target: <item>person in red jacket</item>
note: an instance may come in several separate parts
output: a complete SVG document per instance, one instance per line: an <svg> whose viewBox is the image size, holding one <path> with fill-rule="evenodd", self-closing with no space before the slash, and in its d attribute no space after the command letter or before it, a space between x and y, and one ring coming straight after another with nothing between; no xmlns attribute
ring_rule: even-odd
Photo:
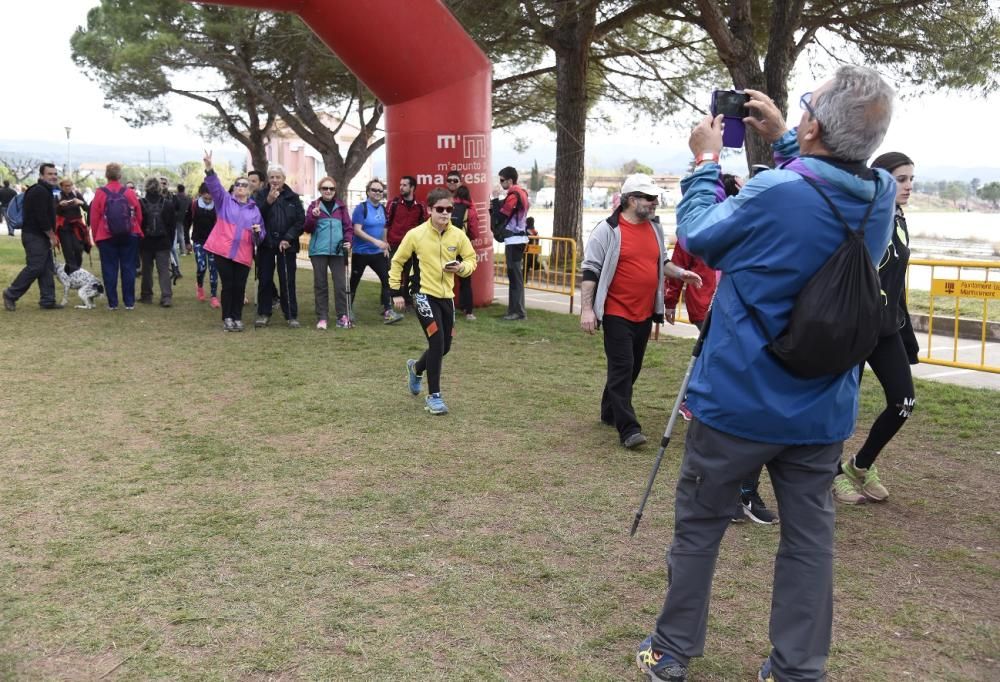
<svg viewBox="0 0 1000 682"><path fill-rule="evenodd" d="M136 301L135 288L139 242L142 235L142 213L139 201L133 189L123 186L120 181L122 169L119 163L108 163L105 174L107 183L97 191L90 207L90 224L94 240L100 253L102 275L109 309L114 311L118 306L118 273L120 268L122 300L126 310L133 310ZM109 228L106 213L107 200L110 195L123 193L130 210L131 225L127 234L114 235Z"/></svg>
<svg viewBox="0 0 1000 682"><path fill-rule="evenodd" d="M695 272L701 277L703 284L702 288L688 287L683 293L689 321L700 330L705 319L716 290L717 284L715 271L700 259L685 251L678 242L674 247L670 261L680 268ZM671 325L675 322L676 310L685 281L667 277L664 301L665 305L664 319Z"/></svg>
<svg viewBox="0 0 1000 682"><path fill-rule="evenodd" d="M393 258L407 232L426 221L428 217L428 212L424 204L416 199L415 194L417 182L413 176L403 176L400 181L400 194L386 205L386 240L389 245L389 258ZM412 259L403 266L400 290L403 294L407 307L412 307L412 297L409 284L411 268L415 279L419 280L419 265L416 259Z"/></svg>

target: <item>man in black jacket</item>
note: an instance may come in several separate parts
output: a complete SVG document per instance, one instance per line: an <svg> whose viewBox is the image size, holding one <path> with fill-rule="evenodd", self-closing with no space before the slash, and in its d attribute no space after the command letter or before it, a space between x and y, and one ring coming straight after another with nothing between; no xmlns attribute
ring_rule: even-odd
<svg viewBox="0 0 1000 682"><path fill-rule="evenodd" d="M6 215L6 210L9 205L17 195L16 191L10 187L10 181L4 179L2 188L0 188L0 222L4 222ZM8 232L11 237L15 236L13 227L8 222Z"/></svg>
<svg viewBox="0 0 1000 682"><path fill-rule="evenodd" d="M257 257L258 285L257 300L258 315L255 321L255 327L264 327L268 324L272 309L272 286L274 271L278 272L281 309L290 328L299 328L295 279L296 267L296 255L299 249L299 237L304 230L305 212L299 195L286 185L284 168L278 166L270 166L267 175L268 186L263 188L253 197L261 212L266 232L266 239L258 248Z"/></svg>
<svg viewBox="0 0 1000 682"><path fill-rule="evenodd" d="M54 267L51 250L59 243L55 232L56 212L54 192L57 188L58 174L54 164L44 162L40 167L40 175L36 184L26 190L23 209L24 223L21 229L21 238L25 251L26 265L2 295L5 309L14 312L16 303L27 291L37 278L40 292L39 305L44 309L62 308L55 300Z"/></svg>

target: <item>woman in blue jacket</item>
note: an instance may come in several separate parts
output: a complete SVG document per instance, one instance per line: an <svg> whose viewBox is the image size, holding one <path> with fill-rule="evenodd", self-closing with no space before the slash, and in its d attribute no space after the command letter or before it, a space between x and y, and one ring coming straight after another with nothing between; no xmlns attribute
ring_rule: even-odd
<svg viewBox="0 0 1000 682"><path fill-rule="evenodd" d="M353 228L350 214L344 203L336 198L336 181L330 177L323 177L317 185L321 196L312 202L306 210L304 230L311 235L309 246L309 254L313 267L315 302L315 308L318 319L316 328L324 331L328 326L329 302L327 270L331 272L334 285L336 325L339 329L351 327L347 302L346 275L346 263L353 239Z"/></svg>

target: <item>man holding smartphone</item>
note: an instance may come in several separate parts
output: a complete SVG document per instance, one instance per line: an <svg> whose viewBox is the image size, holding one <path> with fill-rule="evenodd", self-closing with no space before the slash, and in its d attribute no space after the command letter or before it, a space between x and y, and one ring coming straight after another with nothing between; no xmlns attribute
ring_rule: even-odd
<svg viewBox="0 0 1000 682"><path fill-rule="evenodd" d="M803 111L797 130L787 131L784 116L766 94L747 89L752 114L742 121L773 146L776 161L788 163L751 179L736 196L717 202L718 158L723 146L722 116L707 117L692 130L689 143L696 160L695 170L682 181L683 198L677 209L678 238L686 250L725 273L719 284L703 349L693 367L686 400L694 418L688 428L675 497L674 536L668 555L668 589L654 632L637 648L636 663L652 680L685 682L690 659L703 655L715 561L741 484L758 466L767 465L781 507L780 544L776 555L769 633L772 647L758 674L758 681L800 682L825 679L832 631L834 510L831 486L839 468L843 442L853 432L858 400L858 369L807 379L793 374L767 350L768 342L752 315L774 336L786 327L799 292L844 242L845 223L853 230L865 220L864 246L876 262L890 240L896 186L887 172L870 170L865 162L881 143L891 119L894 92L874 70L842 65L832 79L800 99ZM809 181L823 185L822 195Z"/></svg>

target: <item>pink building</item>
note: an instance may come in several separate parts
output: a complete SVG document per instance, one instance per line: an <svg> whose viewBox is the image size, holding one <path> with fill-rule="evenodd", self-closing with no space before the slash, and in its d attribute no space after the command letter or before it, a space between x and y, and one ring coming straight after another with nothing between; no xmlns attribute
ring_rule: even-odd
<svg viewBox="0 0 1000 682"><path fill-rule="evenodd" d="M317 180L327 175L321 154L314 148L305 142L288 126L279 118L266 146L266 154L270 163L282 166L285 170L287 184L308 202L317 197ZM364 187L373 176L373 165L370 157L345 190L341 187L338 195L344 198L350 209L364 197ZM335 138L342 151L348 147L360 131L357 127L345 122ZM337 118L326 113L319 113L320 119L329 129L334 129L341 123ZM248 154L247 165L252 165Z"/></svg>

